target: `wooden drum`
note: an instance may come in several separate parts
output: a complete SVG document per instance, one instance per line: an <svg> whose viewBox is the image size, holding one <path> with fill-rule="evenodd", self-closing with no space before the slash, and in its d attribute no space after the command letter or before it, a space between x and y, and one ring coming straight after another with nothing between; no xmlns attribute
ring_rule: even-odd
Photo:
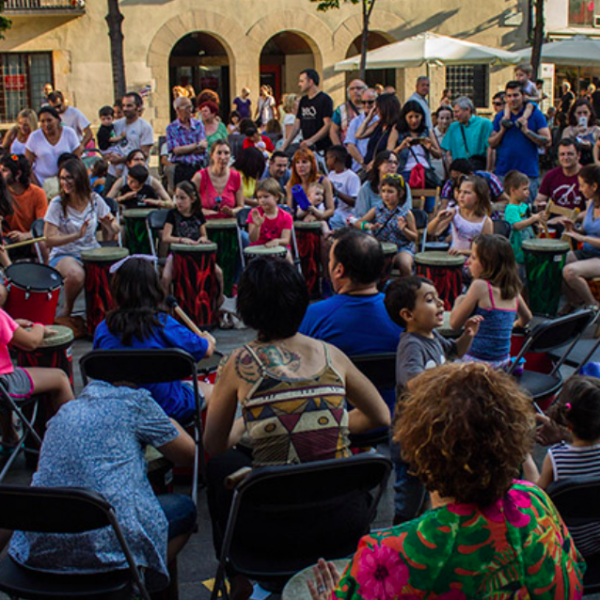
<svg viewBox="0 0 600 600"><path fill-rule="evenodd" d="M171 249L173 256L173 284L174 294L181 307L199 327L212 326L218 324L218 311L219 285L215 275L217 245L213 243L196 245L172 244Z"/></svg>
<svg viewBox="0 0 600 600"><path fill-rule="evenodd" d="M240 253L238 241L236 218L228 219L207 219L206 225L208 238L218 246L216 260L223 272L224 282L224 295L231 297L236 275L236 269L239 262Z"/></svg>
<svg viewBox="0 0 600 600"><path fill-rule="evenodd" d="M82 251L81 257L84 264L85 276L86 320L87 332L89 336L93 338L95 329L104 318L106 313L114 307L110 284L111 280L110 267L115 263L129 255L129 249L117 247L103 247Z"/></svg>
<svg viewBox="0 0 600 600"><path fill-rule="evenodd" d="M390 277L393 269L393 260L397 253L398 253L398 249L397 245L391 242L380 242L384 255L384 267L381 278L381 284L385 283Z"/></svg>
<svg viewBox="0 0 600 600"><path fill-rule="evenodd" d="M320 297L321 246L322 230L321 222L317 221L312 222L296 221L294 225L296 236L298 251L302 272L307 285L310 297L313 298Z"/></svg>
<svg viewBox="0 0 600 600"><path fill-rule="evenodd" d="M311 600L311 595L306 582L310 580L314 583L314 577L313 566L309 566L292 577L286 584L282 592L281 600ZM344 559L337 559L332 561L341 575L344 572L351 559L346 558Z"/></svg>
<svg viewBox="0 0 600 600"><path fill-rule="evenodd" d="M286 248L282 246L268 247L264 245L256 245L252 246L249 246L243 250L247 262L255 258L260 257L275 258L273 257L281 258L285 258L287 254Z"/></svg>
<svg viewBox="0 0 600 600"><path fill-rule="evenodd" d="M523 240L522 247L524 252L528 292L528 306L535 315L554 317L556 315L560 299L562 283L562 271L566 261L566 256L570 249L569 242L555 239L536 239Z"/></svg>
<svg viewBox="0 0 600 600"><path fill-rule="evenodd" d="M462 269L465 262L465 257L461 255L452 255L445 252L423 252L415 254L416 273L431 280L436 288L439 296L444 302L444 311L451 311L456 298L461 294L462 288Z"/></svg>
<svg viewBox="0 0 600 600"><path fill-rule="evenodd" d="M150 254L152 241L149 236L146 221L147 215L155 209L140 209L128 209L123 211L123 217L125 221L125 229L127 246L131 254Z"/></svg>

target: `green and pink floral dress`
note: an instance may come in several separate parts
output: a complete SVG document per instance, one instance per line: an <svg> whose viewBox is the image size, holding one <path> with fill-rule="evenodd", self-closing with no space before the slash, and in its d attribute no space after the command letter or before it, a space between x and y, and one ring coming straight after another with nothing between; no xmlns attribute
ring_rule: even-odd
<svg viewBox="0 0 600 600"><path fill-rule="evenodd" d="M473 504L453 504L429 511L420 518L378 533L363 537L355 554L332 597L341 600L415 600L426 599L453 600L527 600L531 599L558 600L576 600L582 597L585 562L575 547L567 529L547 495L533 484L516 480L505 496L492 506L482 509Z"/></svg>

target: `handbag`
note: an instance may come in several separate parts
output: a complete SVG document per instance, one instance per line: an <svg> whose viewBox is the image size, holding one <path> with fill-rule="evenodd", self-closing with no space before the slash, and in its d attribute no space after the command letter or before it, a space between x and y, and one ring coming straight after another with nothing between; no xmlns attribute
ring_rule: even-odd
<svg viewBox="0 0 600 600"><path fill-rule="evenodd" d="M487 157L484 155L475 155L471 156L470 153L463 124L461 123L459 126L463 139L464 144L467 154L469 160L471 164L473 171L482 170L486 170L487 164Z"/></svg>
<svg viewBox="0 0 600 600"><path fill-rule="evenodd" d="M411 171L408 183L411 189L425 189L426 183L425 171L425 167L419 162L417 157L414 151L409 146L409 149L415 159L416 164Z"/></svg>

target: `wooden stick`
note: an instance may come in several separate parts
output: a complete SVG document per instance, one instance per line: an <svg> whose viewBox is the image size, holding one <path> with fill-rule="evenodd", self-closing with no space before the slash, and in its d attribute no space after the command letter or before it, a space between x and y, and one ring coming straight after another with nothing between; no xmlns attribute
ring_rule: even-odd
<svg viewBox="0 0 600 600"><path fill-rule="evenodd" d="M16 248L22 247L40 242L45 242L47 237L43 236L43 237L34 238L30 239L4 246L4 250L10 250Z"/></svg>

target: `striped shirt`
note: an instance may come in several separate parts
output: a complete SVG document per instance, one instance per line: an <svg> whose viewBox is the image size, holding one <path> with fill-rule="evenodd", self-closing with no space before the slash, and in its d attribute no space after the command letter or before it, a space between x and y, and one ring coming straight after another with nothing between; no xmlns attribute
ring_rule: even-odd
<svg viewBox="0 0 600 600"><path fill-rule="evenodd" d="M495 175L486 171L475 171L472 175L483 177L488 184L490 196L490 201L494 202L505 192L501 180ZM448 179L442 188L441 193L441 199L447 199L454 200L454 187L455 185L452 179Z"/></svg>
<svg viewBox="0 0 600 600"><path fill-rule="evenodd" d="M184 155L177 155L173 154L174 148L198 143L206 139L204 127L201 121L191 118L189 127L184 126L178 119L168 125L166 129L167 148L170 153L170 162L194 165L202 161L203 155L196 152Z"/></svg>
<svg viewBox="0 0 600 600"><path fill-rule="evenodd" d="M561 479L580 477L594 479L600 479L600 444L582 447L577 447L563 443L553 446L548 450L553 469L554 481ZM577 548L585 557L600 552L600 522L582 525L568 527Z"/></svg>

